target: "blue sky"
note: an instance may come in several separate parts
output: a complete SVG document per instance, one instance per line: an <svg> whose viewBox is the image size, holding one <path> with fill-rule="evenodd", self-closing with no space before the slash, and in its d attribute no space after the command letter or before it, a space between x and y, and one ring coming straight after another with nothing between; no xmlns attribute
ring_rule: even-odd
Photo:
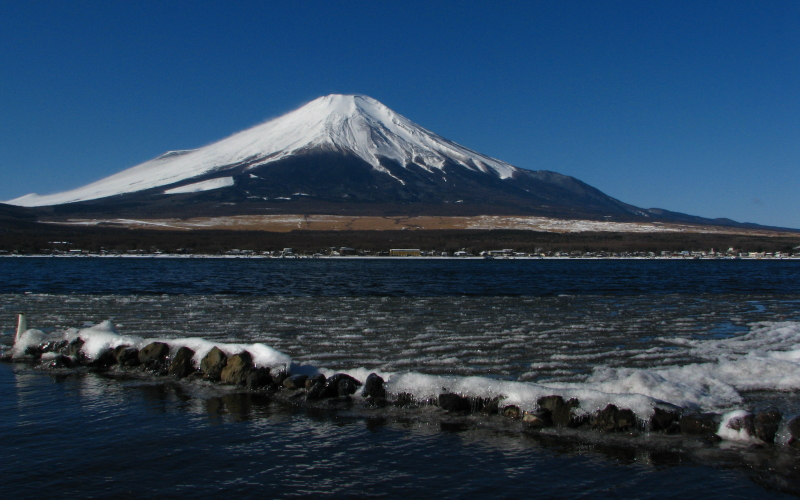
<svg viewBox="0 0 800 500"><path fill-rule="evenodd" d="M524 168L550 170L574 176L625 202L704 216L800 228L800 1L675 1L423 2L111 1L75 1L0 0L0 200L35 192L46 194L75 188L147 160L168 150L197 148L291 110L319 96L334 93L368 94L424 127L468 147Z"/></svg>

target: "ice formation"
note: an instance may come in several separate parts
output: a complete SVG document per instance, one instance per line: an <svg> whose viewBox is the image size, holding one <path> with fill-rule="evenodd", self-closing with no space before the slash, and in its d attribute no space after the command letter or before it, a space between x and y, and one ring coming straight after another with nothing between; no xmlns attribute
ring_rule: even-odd
<svg viewBox="0 0 800 500"><path fill-rule="evenodd" d="M731 410L742 402L740 391L763 390L793 391L800 389L800 322L763 322L752 325L749 333L743 336L720 340L683 341L690 344L692 354L709 362L649 369L616 368L600 365L586 381L578 383L536 383L508 381L479 377L439 376L411 373L396 374L389 379L389 388L394 392L407 392L424 399L442 392L442 388L467 395L487 397L502 394L508 404L515 404L524 409L532 409L537 398L552 394L579 398L582 412L589 412L600 409L610 403L633 410L639 416L646 417L651 414L656 403L661 401L683 407L707 410Z"/></svg>
<svg viewBox="0 0 800 500"><path fill-rule="evenodd" d="M180 347L187 347L195 351L194 362L196 366L214 346L229 355L247 351L251 354L255 365L274 368L307 375L345 373L363 381L372 371L386 379L386 390L393 394L408 393L420 401L434 399L441 393L454 393L470 397L490 398L501 397L503 405L515 405L524 411L535 411L538 398L555 394L565 398L577 398L581 403L575 414L592 414L611 404L632 410L641 420L649 418L657 406L664 403L695 410L728 412L723 415L717 434L728 441L758 442L745 427L734 425L739 420L747 418L748 413L741 409L742 399L740 392L748 390L793 391L800 389L800 322L764 322L753 324L748 334L721 340L674 340L689 346L693 355L708 361L649 369L615 368L600 365L585 382L538 383L504 380L480 376L434 375L415 372L383 372L362 367L335 371L316 366L293 364L291 357L264 344L234 344L213 342L199 338L153 339L121 335L109 320L97 325L48 335L36 329L28 329L20 334L10 352L14 358L24 358L28 348L40 345L45 341L72 340L79 338L83 341L82 352L88 359L98 359L106 352L123 345L141 348L153 341L167 342L173 355Z"/></svg>

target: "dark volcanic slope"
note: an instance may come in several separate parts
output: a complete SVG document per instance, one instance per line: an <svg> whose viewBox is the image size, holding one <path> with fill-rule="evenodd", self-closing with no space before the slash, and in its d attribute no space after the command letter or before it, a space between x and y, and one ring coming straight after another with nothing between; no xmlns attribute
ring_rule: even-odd
<svg viewBox="0 0 800 500"><path fill-rule="evenodd" d="M37 219L41 216L43 211L37 208L26 208L0 203L0 231L7 231L17 229L29 229L35 227L41 227L42 225L36 223Z"/></svg>
<svg viewBox="0 0 800 500"><path fill-rule="evenodd" d="M517 171L512 178L503 179L452 165L434 171L412 166L401 167L394 161L383 159L382 164L392 175L376 170L366 162L351 154L326 151L310 151L257 167L244 164L225 172L235 180L233 186L198 193L164 194L172 185L100 199L54 206L46 210L54 215L69 216L142 216L177 217L277 213L312 213L368 215L486 215L490 214L529 215L575 218L602 218L627 219L641 217L642 211L612 198L576 179L551 172ZM213 174L192 179L196 182L214 178Z"/></svg>
<svg viewBox="0 0 800 500"><path fill-rule="evenodd" d="M129 217L154 218L177 218L275 214L319 214L365 216L403 216L436 215L442 216L519 215L614 221L669 222L760 229L767 228L754 224L744 224L726 219L711 219L658 209L643 209L621 202L574 178L553 172L517 170L511 178L503 179L452 165L434 171L400 166L391 160L383 159L381 163L394 177L377 170L356 156L342 152L322 151L307 151L278 161L255 167L245 163L225 171L234 181L233 186L194 193L164 194L164 191L183 183L105 198L36 209L37 214L46 214L44 219L57 221L73 217L88 218ZM191 179L195 182L216 178L217 173Z"/></svg>

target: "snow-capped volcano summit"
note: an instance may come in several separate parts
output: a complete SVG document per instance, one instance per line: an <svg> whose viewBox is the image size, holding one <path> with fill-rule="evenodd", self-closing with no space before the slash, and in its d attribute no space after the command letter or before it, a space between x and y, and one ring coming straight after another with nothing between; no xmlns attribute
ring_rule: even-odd
<svg viewBox="0 0 800 500"><path fill-rule="evenodd" d="M253 132L259 138L257 147L263 152L272 151L279 152L278 156L268 157L267 161L315 147L351 153L372 165L377 170L388 173L382 166L382 160L392 160L405 167L414 164L429 170L442 168L448 159L464 167L488 172L492 171L502 178L510 177L515 168L503 162L484 156L445 139L423 128L370 97L354 95L330 95L317 99L289 114L243 133Z"/></svg>
<svg viewBox="0 0 800 500"><path fill-rule="evenodd" d="M553 172L524 170L468 149L427 130L370 97L358 95L331 95L318 98L294 111L198 149L174 151L77 189L50 195L29 194L6 203L30 207L52 206L49 213L65 215L73 214L187 216L191 215L288 213L473 215L532 214L568 218L620 218L661 217L618 201L576 179Z"/></svg>
<svg viewBox="0 0 800 500"><path fill-rule="evenodd" d="M54 205L95 199L170 185L214 173L222 174L245 164L251 170L296 154L317 149L351 154L365 161L375 169L404 184L403 180L395 176L383 165L388 159L405 168L412 165L431 171L452 163L501 178L511 177L516 168L503 162L472 151L428 131L370 97L355 95L328 95L317 99L290 113L196 150L168 152L154 159L78 189L51 195L30 194L7 202L22 206Z"/></svg>

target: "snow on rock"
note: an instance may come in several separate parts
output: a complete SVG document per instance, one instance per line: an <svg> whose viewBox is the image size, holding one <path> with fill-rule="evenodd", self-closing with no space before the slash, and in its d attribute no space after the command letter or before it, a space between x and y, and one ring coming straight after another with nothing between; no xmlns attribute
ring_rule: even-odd
<svg viewBox="0 0 800 500"><path fill-rule="evenodd" d="M642 420L649 418L658 404L666 403L685 408L725 412L716 433L723 439L748 443L760 443L755 435L754 414L740 409L744 401L740 391L759 390L780 390L790 392L800 390L800 322L792 321L754 323L747 334L724 339L680 340L700 362L646 369L598 365L590 376L579 382L532 382L505 380L480 376L442 375L413 372L392 372L366 367L332 370L325 367L293 363L291 357L262 343L246 344L218 343L200 338L152 339L120 335L109 320L94 326L47 335L32 328L21 333L11 350L14 358L25 358L27 349L48 341L82 339L82 353L90 360L101 358L105 352L124 345L140 348L154 341L167 342L173 355L183 346L195 351L193 361L196 366L213 347L217 347L230 356L246 350L250 353L256 366L270 367L308 375L346 373L363 382L374 371L386 380L386 390L392 394L409 394L421 401L435 399L439 394L451 392L465 396L488 398L501 397L503 405L515 405L524 411L535 411L540 397L554 395L578 399L581 405L574 410L578 415L591 415L611 404L631 410ZM787 440L784 430L778 442Z"/></svg>
<svg viewBox="0 0 800 500"><path fill-rule="evenodd" d="M502 395L502 405L515 405L524 411L534 411L537 407L537 399L552 395L561 395L564 399L577 398L580 402L580 407L574 411L578 414L590 414L603 408L611 402L621 408L630 409L641 418L649 418L657 401L650 396L641 394L613 393L603 392L588 384L555 384L508 381L477 376L467 376L432 375L413 372L391 374L386 384L386 390L394 394L407 393L421 400L433 398L443 392L451 392L466 396L490 398Z"/></svg>
<svg viewBox="0 0 800 500"><path fill-rule="evenodd" d="M232 186L234 185L234 181L232 177L221 177L182 186L164 191L164 194L192 193L206 191Z"/></svg>
<svg viewBox="0 0 800 500"><path fill-rule="evenodd" d="M743 410L735 410L724 414L716 434L723 439L731 441L738 441L748 443L761 443L761 440L750 434L746 420L748 417L752 420L753 415Z"/></svg>
<svg viewBox="0 0 800 500"><path fill-rule="evenodd" d="M29 347L33 347L37 346L47 338L46 334L40 330L36 329L28 329L20 334L18 338L15 341L11 351L12 358L21 358L25 356L26 351Z"/></svg>
<svg viewBox="0 0 800 500"><path fill-rule="evenodd" d="M512 177L519 169L503 162L478 153L434 134L369 97L356 95L331 95L321 97L290 113L196 150L168 152L154 159L77 189L50 195L29 194L6 202L13 205L26 206L47 206L89 200L154 188L237 167L247 164L251 168L261 166L310 149L335 150L354 154L370 164L376 169L394 178L381 163L381 158L393 160L404 167L414 164L429 171L442 168L449 163L504 179Z"/></svg>
<svg viewBox="0 0 800 500"><path fill-rule="evenodd" d="M85 342L81 349L89 360L99 359L106 351L114 349L122 345L138 346L143 343L143 338L132 336L124 336L119 334L114 326L110 321L106 320L96 325L79 330L74 329L68 330L65 334L65 339L71 341L78 337Z"/></svg>
<svg viewBox="0 0 800 500"><path fill-rule="evenodd" d="M47 335L39 330L31 329L24 332L14 344L11 353L13 358L24 358L26 349L37 346L47 340L66 340L70 342L78 338L84 341L81 350L88 360L100 359L103 354L120 346L128 346L140 349L154 341L167 343L173 356L181 347L188 347L195 352L193 359L196 366L199 366L202 359L213 347L217 347L229 356L247 351L251 354L255 365L259 367L275 367L281 369L288 367L292 362L291 357L261 343L248 344L218 343L195 337L170 339L164 338L152 338L148 339L137 336L120 335L111 321L106 320L96 325L81 329L71 328L61 332Z"/></svg>

